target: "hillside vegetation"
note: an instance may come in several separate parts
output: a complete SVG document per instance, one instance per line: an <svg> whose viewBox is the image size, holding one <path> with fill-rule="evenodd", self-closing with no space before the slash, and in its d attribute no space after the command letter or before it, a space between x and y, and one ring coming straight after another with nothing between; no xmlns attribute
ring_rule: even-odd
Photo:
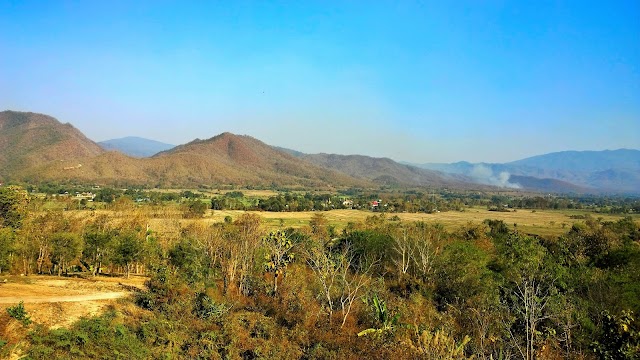
<svg viewBox="0 0 640 360"><path fill-rule="evenodd" d="M152 158L136 159L115 151L107 152L70 125L62 124L52 117L37 114L6 111L0 115L0 175L7 180L18 180L34 183L49 181L78 182L102 184L143 184L167 187L176 186L197 186L205 184L226 184L262 186L318 187L327 188L370 185L365 179L358 179L326 168L322 168L277 150L253 138L225 133L207 140L198 140L158 154Z"/></svg>
<svg viewBox="0 0 640 360"><path fill-rule="evenodd" d="M212 222L192 192L184 192L178 204L167 202L138 205L128 196L106 198L98 210L61 210L75 201L65 197L31 198L18 187L0 187L0 269L3 273L69 275L91 277L148 275L144 290L97 315L56 330L34 324L22 304L10 306L0 322L0 356L17 353L36 359L107 358L115 354L126 359L171 358L270 359L463 359L467 358L576 359L635 359L640 353L640 323L635 319L640 309L640 225L630 216L619 216L606 220L583 214L557 236L528 236L501 220L488 219L444 227L436 221L411 221L382 213L354 219L338 229L322 212L316 212L299 227L267 227L257 214L237 213ZM539 206L536 199L511 199L515 204Z"/></svg>

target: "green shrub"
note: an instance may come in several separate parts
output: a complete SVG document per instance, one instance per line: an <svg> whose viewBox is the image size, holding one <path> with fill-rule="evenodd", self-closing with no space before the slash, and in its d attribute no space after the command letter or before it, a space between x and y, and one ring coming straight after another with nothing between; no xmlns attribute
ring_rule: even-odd
<svg viewBox="0 0 640 360"><path fill-rule="evenodd" d="M7 311L10 316L15 319L19 321L24 325L26 326L32 323L32 322L25 309L23 301L21 301L18 305L11 307L7 308Z"/></svg>
<svg viewBox="0 0 640 360"><path fill-rule="evenodd" d="M57 359L82 358L105 359L145 359L149 357L149 351L137 336L135 331L117 321L115 312L111 312L99 317L88 319L82 319L69 329L62 329L48 330L40 326L29 335L32 345L28 353L28 358L39 359Z"/></svg>

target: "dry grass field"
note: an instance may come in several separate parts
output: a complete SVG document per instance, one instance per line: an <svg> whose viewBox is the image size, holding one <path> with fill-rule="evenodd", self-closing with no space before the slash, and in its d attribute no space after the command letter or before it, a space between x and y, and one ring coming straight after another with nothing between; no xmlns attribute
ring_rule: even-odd
<svg viewBox="0 0 640 360"><path fill-rule="evenodd" d="M163 206L161 207L142 207L118 211L100 210L92 213L97 214L104 214L112 218L116 222L138 217L143 218L149 218L149 224L152 230L160 232L172 232L180 224L196 222L204 222L208 224L223 222L228 215L233 219L246 212L256 214L261 217L268 228L275 229L282 227L289 227L298 228L306 226L314 215L319 213L325 216L331 225L335 226L338 231L345 228L349 222L355 223L362 221L371 216L380 214L364 210L335 210L320 212L313 211L301 212L274 212L231 210L208 210L202 219L182 219L182 213L177 206ZM449 231L453 231L469 223L480 223L486 219L495 219L504 221L507 225L527 234L534 234L542 236L556 236L565 233L575 222L584 222L584 220L572 216L590 215L596 218L601 218L605 221L615 221L621 219L623 215L598 214L587 210L520 210L508 212L502 212L490 211L483 207L467 208L464 212L455 211L441 212L432 214L420 213L388 213L384 215L389 219L396 216L403 221L424 221L430 223L439 223L445 226ZM78 219L89 217L90 211L69 211ZM640 222L640 215L633 214L634 219Z"/></svg>
<svg viewBox="0 0 640 360"><path fill-rule="evenodd" d="M605 220L616 221L624 216L616 215L595 214L587 211L571 210L521 210L509 212L499 212L489 211L485 208L469 208L463 212L451 211L431 214L419 213L404 213L386 214L387 218L397 216L403 221L424 221L430 223L441 223L449 230L453 230L470 222L479 223L487 219L495 219L502 220L510 226L514 226L522 232L544 236L559 235L569 230L572 224L583 220L570 218L574 215L590 214L596 218L601 217ZM295 228L307 225L316 212L253 212L263 218L267 226L275 228L282 226ZM369 211L355 210L331 210L333 211L320 212L328 219L329 223L340 229L344 228L350 222L358 222L377 214ZM207 215L205 221L212 222L223 222L225 215L235 218L244 211L212 211ZM636 221L640 218L635 216Z"/></svg>

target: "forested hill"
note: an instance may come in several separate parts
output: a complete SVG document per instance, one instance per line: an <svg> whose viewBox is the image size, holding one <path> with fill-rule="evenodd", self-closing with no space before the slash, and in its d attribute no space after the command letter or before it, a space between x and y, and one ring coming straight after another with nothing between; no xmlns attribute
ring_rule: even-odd
<svg viewBox="0 0 640 360"><path fill-rule="evenodd" d="M411 186L422 185L453 186L462 187L471 185L469 181L462 176L445 174L441 172L411 166L398 163L388 158L376 158L367 156L357 155L317 154L310 154L308 155L301 155L301 158L318 165L339 171L358 178L362 178L370 180L380 184L393 185L407 185Z"/></svg>
<svg viewBox="0 0 640 360"><path fill-rule="evenodd" d="M75 182L111 185L139 185L171 187L210 185L263 186L278 186L312 188L367 187L373 185L368 180L354 177L317 165L275 149L252 137L224 133L207 140L196 140L160 153L150 158L135 158L118 151L106 151L71 125L62 123L55 118L42 114L5 111L0 113L0 181L24 181L32 183L51 182Z"/></svg>
<svg viewBox="0 0 640 360"><path fill-rule="evenodd" d="M76 166L79 159L96 156L105 152L102 148L88 138L70 124L64 124L52 117L46 115L28 112L2 111L0 115L0 178L21 174L26 170L45 164L53 162L68 164L64 166Z"/></svg>

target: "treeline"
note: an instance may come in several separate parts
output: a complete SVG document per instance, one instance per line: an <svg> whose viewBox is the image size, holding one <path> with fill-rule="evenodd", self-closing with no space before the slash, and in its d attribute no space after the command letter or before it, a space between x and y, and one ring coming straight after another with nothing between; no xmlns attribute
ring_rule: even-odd
<svg viewBox="0 0 640 360"><path fill-rule="evenodd" d="M509 194L498 194L473 191L425 190L399 190L381 189L377 191L358 189L340 190L333 194L306 192L292 192L285 189L276 189L280 194L266 198L244 196L243 191L233 190L210 199L212 210L257 210L278 212L287 211L319 211L337 209L367 209L379 212L418 212L429 213L441 211L464 211L467 207L482 206L495 210L518 209L564 210L568 209L587 210L599 213L622 214L638 213L640 209L640 197L558 195L536 196ZM186 190L178 192L151 190L140 187L132 187L121 189L88 186L51 184L46 183L38 185L29 185L25 188L30 193L34 191L52 196L73 196L78 193L90 192L96 195L93 201L103 203L111 203L122 197L144 204L161 205L168 202L183 202L187 200L199 199L209 201L204 194L210 189L201 189L197 191ZM379 201L379 206L373 206L373 201ZM81 205L86 208L86 201Z"/></svg>
<svg viewBox="0 0 640 360"><path fill-rule="evenodd" d="M36 272L60 274L73 267L99 274L99 270L121 272L138 270L150 276L146 290L131 303L97 318L84 320L67 330L35 329L29 337L31 358L108 357L115 353L130 359L162 358L305 359L328 358L423 358L427 359L502 358L635 359L640 353L640 325L635 318L640 310L640 227L629 217L611 223L588 217L559 238L543 239L520 234L501 221L491 220L449 231L437 224L398 221L379 213L337 232L319 212L305 228L267 232L258 216L247 214L209 226L198 220L176 225L175 236L167 236L146 228L144 215L115 225L106 217L96 216L81 226L66 222L60 213L25 213L23 192L1 189L0 198L2 206L1 259L8 259L9 271L22 272L25 266ZM58 241L75 250L67 256L56 251Z"/></svg>

